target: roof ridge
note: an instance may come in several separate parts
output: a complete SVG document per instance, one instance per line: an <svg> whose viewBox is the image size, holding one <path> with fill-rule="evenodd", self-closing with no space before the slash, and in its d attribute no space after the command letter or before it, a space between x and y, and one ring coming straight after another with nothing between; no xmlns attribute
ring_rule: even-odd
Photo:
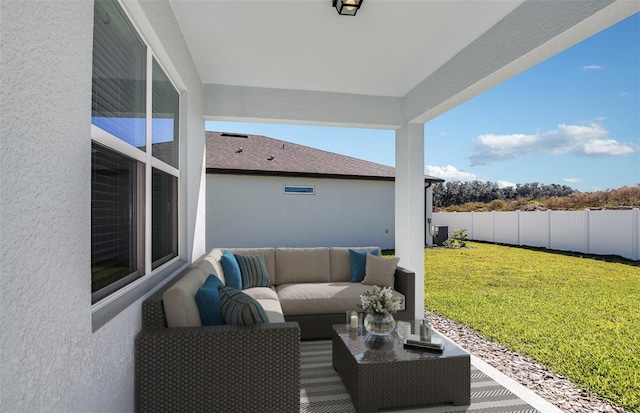
<svg viewBox="0 0 640 413"><path fill-rule="evenodd" d="M249 138L253 137L266 139L279 142L286 145L292 145L314 151L322 152L333 156L337 156L351 159L359 162L363 162L383 167L395 169L393 166L391 166L355 157L348 155L341 154L334 152L309 146L272 137L264 135L252 134L242 134L245 135ZM232 132L228 132L206 131L206 133L217 133L222 135L226 133L234 133ZM234 137L232 136L223 136L226 137Z"/></svg>
<svg viewBox="0 0 640 413"><path fill-rule="evenodd" d="M206 151L206 167L208 171L222 173L242 173L266 175L323 177L332 178L395 180L395 167L304 145L264 135L250 134L241 134L247 136L223 136L223 134L234 134L230 132L205 131ZM425 176L426 180L432 182L444 182L440 178Z"/></svg>

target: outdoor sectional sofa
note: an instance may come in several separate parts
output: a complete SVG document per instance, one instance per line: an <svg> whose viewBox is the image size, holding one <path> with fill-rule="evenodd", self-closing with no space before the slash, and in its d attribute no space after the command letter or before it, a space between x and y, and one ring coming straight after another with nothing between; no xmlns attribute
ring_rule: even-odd
<svg viewBox="0 0 640 413"><path fill-rule="evenodd" d="M214 249L193 264L174 280L144 301L142 307L142 329L136 340L136 378L138 411L202 411L247 412L258 411L299 412L299 368L300 340L330 339L332 324L345 323L345 311L357 309L360 294L374 287L351 281L352 271L349 249L360 251L373 250L380 252L378 247L355 248L270 248L228 249L235 254L261 254L272 286L251 288L242 291L260 303L270 322L260 324L203 326L194 296L210 275L215 274L224 284L225 278L220 260L225 249ZM415 274L401 267L395 267L393 290L404 297L404 309L394 314L396 320L410 320L414 318Z"/></svg>

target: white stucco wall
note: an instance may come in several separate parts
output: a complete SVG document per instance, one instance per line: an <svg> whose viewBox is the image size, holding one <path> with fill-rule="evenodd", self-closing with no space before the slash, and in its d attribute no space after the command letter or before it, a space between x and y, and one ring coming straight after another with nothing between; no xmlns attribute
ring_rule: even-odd
<svg viewBox="0 0 640 413"><path fill-rule="evenodd" d="M207 174L207 248L218 247L265 247L355 246L376 245L384 249L394 247L394 181L363 181L334 179L244 176ZM316 195L284 195L283 190L285 185L315 186Z"/></svg>
<svg viewBox="0 0 640 413"><path fill-rule="evenodd" d="M140 298L94 333L92 327L90 241L90 199L91 179L90 138L93 7L92 1L4 1L0 2L1 28L1 64L0 237L1 252L0 305L0 411L123 412L134 410L134 338L140 327ZM201 83L166 1L153 1L136 8L148 15L150 21L140 23L147 29L161 27L159 38L147 30L145 38L164 45L162 55L172 60L171 66L179 73L186 92L183 96L183 124L181 150L189 166L182 171L181 204L181 253L189 256L204 251L204 225L199 232L194 228L204 216L204 182L203 173L204 125L202 117Z"/></svg>

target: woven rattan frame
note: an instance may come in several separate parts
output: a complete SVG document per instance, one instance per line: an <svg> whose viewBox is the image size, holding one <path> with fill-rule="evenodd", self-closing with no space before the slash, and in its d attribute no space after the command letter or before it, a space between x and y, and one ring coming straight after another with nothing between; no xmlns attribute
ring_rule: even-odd
<svg viewBox="0 0 640 413"><path fill-rule="evenodd" d="M135 348L136 402L138 411L147 412L191 411L226 412L299 412L300 406L299 386L300 370L300 329L297 323L292 322L239 326L230 325L180 328L167 328L161 294L171 285L167 285L147 299L142 306L142 329L136 339Z"/></svg>
<svg viewBox="0 0 640 413"><path fill-rule="evenodd" d="M217 326L182 328L167 328L162 298L163 294L180 276L146 299L142 305L142 329L136 339L135 352L135 362L137 409L145 412L150 411L271 412L299 412L300 340L323 339L331 338L334 331L331 325L344 323L344 313L296 316L285 316L287 322L246 326ZM394 314L394 319L410 321L415 318L415 274L399 266L396 271L394 289L406 296L405 310Z"/></svg>
<svg viewBox="0 0 640 413"><path fill-rule="evenodd" d="M333 366L340 376L352 399L355 408L358 413L369 412L376 412L380 409L386 408L449 403L456 405L470 405L470 354L452 357L433 357L408 360L371 363L358 363L336 330L332 328L332 360ZM344 328L342 323L339 328Z"/></svg>

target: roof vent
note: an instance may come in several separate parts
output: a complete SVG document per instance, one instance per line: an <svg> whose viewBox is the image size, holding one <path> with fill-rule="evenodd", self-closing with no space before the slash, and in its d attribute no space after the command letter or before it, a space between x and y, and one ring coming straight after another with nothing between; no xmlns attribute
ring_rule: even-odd
<svg viewBox="0 0 640 413"><path fill-rule="evenodd" d="M224 137L231 137L244 138L248 138L248 136L247 134L231 133L222 133L221 136Z"/></svg>
<svg viewBox="0 0 640 413"><path fill-rule="evenodd" d="M269 160L274 160L275 159L275 155L272 154L268 159Z"/></svg>
<svg viewBox="0 0 640 413"><path fill-rule="evenodd" d="M238 153L242 153L244 151L243 147L239 147L239 149L235 152Z"/></svg>

